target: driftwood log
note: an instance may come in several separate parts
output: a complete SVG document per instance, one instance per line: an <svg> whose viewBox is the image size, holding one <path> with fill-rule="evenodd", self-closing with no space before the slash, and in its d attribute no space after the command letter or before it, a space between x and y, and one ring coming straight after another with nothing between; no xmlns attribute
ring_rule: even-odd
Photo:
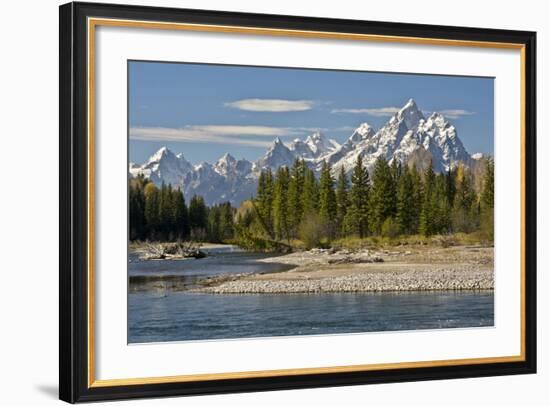
<svg viewBox="0 0 550 406"><path fill-rule="evenodd" d="M194 241L179 241L174 243L146 243L144 249L145 253L143 257L145 259L167 259L171 258L175 259L182 258L194 258L198 259L206 257L205 251L200 250L201 244Z"/></svg>

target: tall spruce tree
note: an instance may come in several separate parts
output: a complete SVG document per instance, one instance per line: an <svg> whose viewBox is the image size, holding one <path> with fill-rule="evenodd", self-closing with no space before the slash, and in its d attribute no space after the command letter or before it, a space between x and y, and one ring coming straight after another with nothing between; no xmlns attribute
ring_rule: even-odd
<svg viewBox="0 0 550 406"><path fill-rule="evenodd" d="M448 203L447 174L441 173L436 176L434 193L433 198L434 202L433 203L435 219L434 220L434 233L446 233L450 231L451 227L451 211Z"/></svg>
<svg viewBox="0 0 550 406"><path fill-rule="evenodd" d="M334 237L335 231L335 223L337 211L336 197L334 189L334 181L332 177L330 165L324 160L321 171L319 190L319 213L321 221L326 230L327 236L330 238Z"/></svg>
<svg viewBox="0 0 550 406"><path fill-rule="evenodd" d="M482 190L481 199L482 208L487 209L494 209L494 163L493 159L489 158L486 161L486 166L483 181L483 186Z"/></svg>
<svg viewBox="0 0 550 406"><path fill-rule="evenodd" d="M337 211L336 218L337 230L340 235L345 235L344 224L344 220L346 216L349 204L349 183L348 178L345 171L344 166L341 166L337 181L336 188L336 207Z"/></svg>
<svg viewBox="0 0 550 406"><path fill-rule="evenodd" d="M256 206L258 210L257 214L261 217L260 222L264 228L266 228L265 232L269 235L273 235L273 195L274 193L273 176L270 168L266 170L262 170L259 177L256 199Z"/></svg>
<svg viewBox="0 0 550 406"><path fill-rule="evenodd" d="M469 170L461 166L457 175L457 188L456 192L452 218L453 218L453 227L454 231L469 232L473 231L476 227L478 222L478 200L474 190L471 175Z"/></svg>
<svg viewBox="0 0 550 406"><path fill-rule="evenodd" d="M192 236L196 239L203 239L205 234L207 230L208 222L208 212L203 197L198 195L194 195L191 199L189 206L189 222Z"/></svg>
<svg viewBox="0 0 550 406"><path fill-rule="evenodd" d="M129 195L129 233L130 240L142 240L146 239L145 201L143 177L140 179L133 180L130 182Z"/></svg>
<svg viewBox="0 0 550 406"><path fill-rule="evenodd" d="M483 181L483 186L480 199L481 209L481 227L482 229L490 240L494 240L494 161L489 158L486 162L486 166Z"/></svg>
<svg viewBox="0 0 550 406"><path fill-rule="evenodd" d="M361 156L358 156L356 164L352 173L349 197L350 206L347 212L344 226L348 234L357 234L361 238L368 236L369 222L369 207L370 181L368 171L363 165Z"/></svg>
<svg viewBox="0 0 550 406"><path fill-rule="evenodd" d="M420 219L419 230L423 235L428 236L434 234L436 227L436 212L437 210L435 206L435 175L431 160L424 173L423 180L423 196L422 209L420 215Z"/></svg>
<svg viewBox="0 0 550 406"><path fill-rule="evenodd" d="M445 175L445 192L447 204L450 210L454 203L455 196L456 192L456 169L448 169Z"/></svg>
<svg viewBox="0 0 550 406"><path fill-rule="evenodd" d="M289 225L291 237L294 238L297 236L298 228L303 218L303 196L306 171L306 165L303 159L296 159L291 170L291 177L289 182L288 195L289 219Z"/></svg>
<svg viewBox="0 0 550 406"><path fill-rule="evenodd" d="M185 201L184 196L179 187L173 194L173 201L172 205L173 209L173 219L175 235L175 239L186 239L189 235L189 216L187 207Z"/></svg>
<svg viewBox="0 0 550 406"><path fill-rule="evenodd" d="M385 158L381 156L376 159L373 171L372 188L370 195L370 224L372 231L376 234L380 234L382 225L386 219L394 215L395 211L395 188L393 182L392 172Z"/></svg>
<svg viewBox="0 0 550 406"><path fill-rule="evenodd" d="M159 191L157 187L152 183L148 183L145 187L144 193L145 197L145 218L147 225L147 239L155 240L159 238L158 228L160 223L159 212Z"/></svg>
<svg viewBox="0 0 550 406"><path fill-rule="evenodd" d="M413 195L414 195L412 208L413 214L413 218L411 226L411 234L415 234L419 232L421 211L422 211L423 195L423 184L421 176L415 164L410 169L411 176L413 188Z"/></svg>
<svg viewBox="0 0 550 406"><path fill-rule="evenodd" d="M307 168L305 169L304 186L302 196L302 202L303 214L304 218L307 214L316 214L318 209L319 193L319 187L314 173L311 169Z"/></svg>
<svg viewBox="0 0 550 406"><path fill-rule="evenodd" d="M225 202L220 205L220 231L222 240L227 240L233 238L234 234L234 210L230 203L231 202Z"/></svg>
<svg viewBox="0 0 550 406"><path fill-rule="evenodd" d="M415 232L415 217L417 214L415 208L416 203L414 190L413 177L410 171L406 166L398 180L397 189L396 218L399 228L401 234L411 234Z"/></svg>
<svg viewBox="0 0 550 406"><path fill-rule="evenodd" d="M220 207L216 205L211 207L208 209L207 226L207 235L208 241L217 243L222 241L221 230L221 223L220 219L221 215L220 211Z"/></svg>
<svg viewBox="0 0 550 406"><path fill-rule="evenodd" d="M392 202L392 211L391 216L395 218L397 211L397 195L398 185L403 172L403 168L401 163L396 159L392 159L392 162L390 166L391 178L392 182L391 183L391 187L392 191L391 192L393 197Z"/></svg>
<svg viewBox="0 0 550 406"><path fill-rule="evenodd" d="M280 240L284 239L289 240L290 238L290 227L287 197L290 175L288 168L286 166L278 168L276 175L274 185L273 206L273 216L274 220L273 223L276 237Z"/></svg>

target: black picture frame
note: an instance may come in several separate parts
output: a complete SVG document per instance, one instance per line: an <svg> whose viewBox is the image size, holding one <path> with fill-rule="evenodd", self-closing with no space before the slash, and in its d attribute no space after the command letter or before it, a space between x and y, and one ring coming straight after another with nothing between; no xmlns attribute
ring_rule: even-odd
<svg viewBox="0 0 550 406"><path fill-rule="evenodd" d="M68 402L77 402L150 397L229 393L381 383L536 373L536 36L535 32L471 28L273 15L89 3L68 3L60 7L60 31L59 38L60 60L60 98L59 113L60 135L60 190L59 315L60 319L59 336L59 398ZM524 229L524 311L524 360L513 362L486 363L466 365L436 366L364 371L213 380L207 381L154 383L95 387L89 385L88 372L88 295L89 289L87 276L88 256L88 211L89 197L87 186L88 149L87 136L88 115L87 102L87 20L90 17L267 28L421 38L521 44L525 51L524 111Z"/></svg>

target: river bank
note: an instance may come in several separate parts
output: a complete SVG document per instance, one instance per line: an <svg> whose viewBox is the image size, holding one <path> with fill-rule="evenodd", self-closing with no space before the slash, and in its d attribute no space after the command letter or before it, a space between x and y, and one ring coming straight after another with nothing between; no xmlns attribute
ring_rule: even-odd
<svg viewBox="0 0 550 406"><path fill-rule="evenodd" d="M285 272L232 276L230 280L221 279L209 281L208 286L195 289L196 292L222 294L267 293L275 294L292 293L322 293L415 291L462 290L494 290L493 261L494 248L486 246L455 246L446 248L430 246L402 246L393 247L389 250L382 249L374 250L363 249L353 250L317 249L257 260L266 263L276 263L294 266L294 268Z"/></svg>

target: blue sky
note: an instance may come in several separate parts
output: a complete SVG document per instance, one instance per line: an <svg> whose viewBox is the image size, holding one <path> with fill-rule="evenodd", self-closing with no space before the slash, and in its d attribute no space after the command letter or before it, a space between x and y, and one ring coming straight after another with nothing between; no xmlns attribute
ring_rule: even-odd
<svg viewBox="0 0 550 406"><path fill-rule="evenodd" d="M129 66L129 96L130 160L140 164L164 144L176 153L182 152L191 163L214 162L227 151L237 158L257 160L277 136L287 143L297 137L304 138L315 130L321 130L327 137L344 142L359 124L367 122L377 129L386 123L394 112L412 97L425 114L435 111L442 112L457 129L458 134L469 153L481 152L493 154L493 121L494 95L492 78L423 75L275 68L196 64L130 61Z"/></svg>

